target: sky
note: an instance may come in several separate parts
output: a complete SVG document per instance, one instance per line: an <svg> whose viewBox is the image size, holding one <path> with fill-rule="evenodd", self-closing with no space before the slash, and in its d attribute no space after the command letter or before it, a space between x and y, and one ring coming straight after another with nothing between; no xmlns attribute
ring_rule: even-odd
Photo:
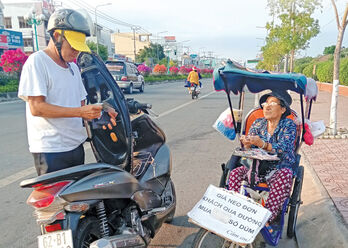
<svg viewBox="0 0 348 248"><path fill-rule="evenodd" d="M206 54L210 51L216 56L242 61L255 58L264 44L266 35L265 24L271 20L267 6L267 0L177 0L173 1L163 0L61 0L55 2L60 3L64 6L77 9L82 7L92 9L91 17L94 21L95 6L110 3L111 5L97 7L99 11L123 22L141 27L155 36L161 32L160 36L175 36L177 42L184 41L182 44L189 47L191 53ZM310 56L314 57L322 53L325 47L337 44L337 26L331 0L322 0L322 9L315 12L314 17L319 20L320 28L320 33L310 41L310 47L297 53L297 57ZM119 25L98 17L98 23L106 27L123 32L130 32L131 28ZM348 0L336 0L338 11L341 18ZM347 29L342 46L348 47ZM2 0L3 3L17 1L22 2L28 0Z"/></svg>

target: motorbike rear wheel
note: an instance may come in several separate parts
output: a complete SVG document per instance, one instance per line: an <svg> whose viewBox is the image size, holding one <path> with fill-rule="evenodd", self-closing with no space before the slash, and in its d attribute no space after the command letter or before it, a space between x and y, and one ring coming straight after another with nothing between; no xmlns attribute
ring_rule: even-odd
<svg viewBox="0 0 348 248"><path fill-rule="evenodd" d="M84 217L80 222L76 231L76 234L74 238L74 248L89 248L91 243L101 238L101 235L99 227L99 221L94 217Z"/></svg>

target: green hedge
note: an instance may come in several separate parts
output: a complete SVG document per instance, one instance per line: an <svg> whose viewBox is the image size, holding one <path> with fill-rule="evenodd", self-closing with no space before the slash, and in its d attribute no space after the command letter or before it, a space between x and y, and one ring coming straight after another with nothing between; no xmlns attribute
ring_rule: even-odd
<svg viewBox="0 0 348 248"><path fill-rule="evenodd" d="M332 83L333 75L333 62L331 61L324 61L326 62L321 62L317 64L316 71L316 76L318 80L318 81L323 82L327 82Z"/></svg>
<svg viewBox="0 0 348 248"><path fill-rule="evenodd" d="M341 59L340 68L340 72L339 76L340 84L348 86L348 58L343 58L345 59Z"/></svg>
<svg viewBox="0 0 348 248"><path fill-rule="evenodd" d="M17 80L17 76L16 74L12 74L0 71L0 86L3 86L7 84L11 81L13 80Z"/></svg>
<svg viewBox="0 0 348 248"><path fill-rule="evenodd" d="M153 75L145 76L144 78L145 82L157 82L169 80L186 80L188 75L178 74L176 75L166 74L164 75ZM201 74L202 78L211 78L212 76L212 74Z"/></svg>
<svg viewBox="0 0 348 248"><path fill-rule="evenodd" d="M314 63L311 63L306 66L304 68L302 72L306 77L310 77L313 78L313 69ZM314 79L316 79L315 76Z"/></svg>
<svg viewBox="0 0 348 248"><path fill-rule="evenodd" d="M14 79L7 81L8 82L4 85L0 85L0 93L14 92L18 91L18 81L17 79Z"/></svg>

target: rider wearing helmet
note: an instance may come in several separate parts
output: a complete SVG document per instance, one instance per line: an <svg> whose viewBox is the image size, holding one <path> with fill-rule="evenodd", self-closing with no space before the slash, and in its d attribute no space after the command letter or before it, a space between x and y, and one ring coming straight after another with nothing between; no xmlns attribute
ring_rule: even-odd
<svg viewBox="0 0 348 248"><path fill-rule="evenodd" d="M198 86L199 84L199 75L197 71L197 68L194 66L193 66L191 71L188 76L187 80L192 86L192 84ZM191 95L191 89L192 88L188 87L189 92Z"/></svg>
<svg viewBox="0 0 348 248"><path fill-rule="evenodd" d="M52 14L48 23L48 31L51 37L48 47L30 55L23 67L19 85L18 96L26 102L26 112L29 149L34 157L35 165L38 175L66 168L84 163L84 153L83 144L87 137L86 132L82 124L82 118L87 119L99 118L103 106L95 105L84 105L87 93L84 87L78 67L74 62L80 52L91 52L84 40L90 33L88 24L85 18L75 10L61 9Z"/></svg>

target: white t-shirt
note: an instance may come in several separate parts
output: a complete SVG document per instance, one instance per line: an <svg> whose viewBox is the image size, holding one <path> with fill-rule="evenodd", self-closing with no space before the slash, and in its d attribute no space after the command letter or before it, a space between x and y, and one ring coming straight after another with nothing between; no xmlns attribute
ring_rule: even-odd
<svg viewBox="0 0 348 248"><path fill-rule="evenodd" d="M87 136L86 131L82 123L82 118L47 118L32 116L29 105L27 101L29 96L46 96L45 101L50 104L65 107L80 107L82 100L86 99L87 93L83 85L79 69L75 63L70 63L72 73L69 68L64 68L55 63L44 51L39 51L29 56L23 67L19 85L18 96L26 102L26 109L27 125L29 148L30 152L34 153L49 152L63 152L73 150L86 140Z"/></svg>

